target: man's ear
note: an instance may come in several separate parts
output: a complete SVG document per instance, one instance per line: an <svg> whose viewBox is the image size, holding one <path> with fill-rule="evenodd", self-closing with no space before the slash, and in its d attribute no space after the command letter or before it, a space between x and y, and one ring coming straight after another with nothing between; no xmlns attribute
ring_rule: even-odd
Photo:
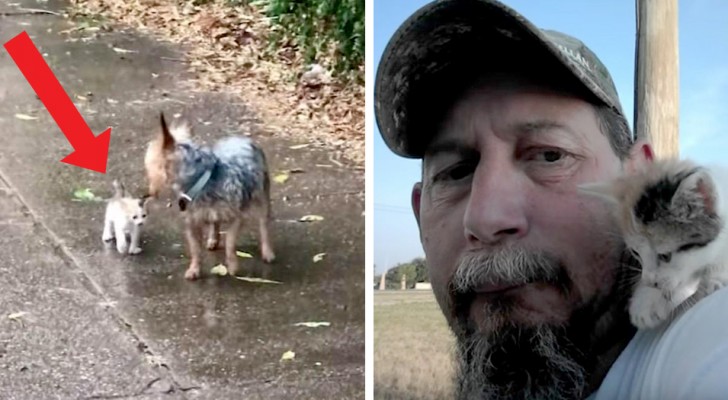
<svg viewBox="0 0 728 400"><path fill-rule="evenodd" d="M654 151L650 142L643 140L637 140L632 147L628 159L625 164L627 168L626 171L630 174L641 170L654 161Z"/></svg>
<svg viewBox="0 0 728 400"><path fill-rule="evenodd" d="M411 203L415 217L417 221L418 227L420 226L420 208L421 204L422 186L422 182L417 182L414 186L412 190Z"/></svg>

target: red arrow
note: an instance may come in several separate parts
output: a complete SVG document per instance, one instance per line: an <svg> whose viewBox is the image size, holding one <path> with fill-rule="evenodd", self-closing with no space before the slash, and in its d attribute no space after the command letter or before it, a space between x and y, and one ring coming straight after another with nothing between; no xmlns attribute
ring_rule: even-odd
<svg viewBox="0 0 728 400"><path fill-rule="evenodd" d="M14 61L74 149L74 152L65 157L62 162L106 174L109 144L111 128L107 128L100 136L95 136L79 112L26 32L24 31L3 45Z"/></svg>

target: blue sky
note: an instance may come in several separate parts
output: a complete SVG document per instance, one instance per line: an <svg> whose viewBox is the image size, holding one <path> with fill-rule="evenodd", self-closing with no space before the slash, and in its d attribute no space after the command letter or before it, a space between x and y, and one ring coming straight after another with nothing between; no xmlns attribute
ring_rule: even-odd
<svg viewBox="0 0 728 400"><path fill-rule="evenodd" d="M716 162L722 160L728 146L728 25L725 20L728 13L728 0L684 0L679 2L680 110L680 130L681 156L700 162ZM507 0L503 1L542 28L559 30L579 38L596 53L612 74L625 112L632 124L635 39L635 0L563 0L555 1ZM375 123L374 131L374 261L378 272L398 263L423 255L416 224L410 206L411 187L420 178L420 162L395 156L384 144ZM428 2L424 0L374 0L374 69L378 66L384 47L397 28L409 15Z"/></svg>

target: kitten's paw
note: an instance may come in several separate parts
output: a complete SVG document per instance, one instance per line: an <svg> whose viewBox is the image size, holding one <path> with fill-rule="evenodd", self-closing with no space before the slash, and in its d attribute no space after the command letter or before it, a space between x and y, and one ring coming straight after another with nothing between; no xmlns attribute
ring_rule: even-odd
<svg viewBox="0 0 728 400"><path fill-rule="evenodd" d="M142 252L142 250L140 247L136 247L132 246L131 248L130 246L128 253L131 255L136 255Z"/></svg>
<svg viewBox="0 0 728 400"><path fill-rule="evenodd" d="M664 297L662 291L658 289L650 287L639 287L635 293L630 303L629 310L630 318L633 325L639 329L648 329L656 327L666 320L667 320L674 308L670 302Z"/></svg>
<svg viewBox="0 0 728 400"><path fill-rule="evenodd" d="M113 234L109 234L105 233L102 236L102 241L107 243L113 241L114 239L114 238Z"/></svg>
<svg viewBox="0 0 728 400"><path fill-rule="evenodd" d="M726 282L718 279L708 279L704 284L707 294L710 294L726 286L727 284Z"/></svg>
<svg viewBox="0 0 728 400"><path fill-rule="evenodd" d="M218 245L218 239L214 238L208 238L206 245L206 248L211 251L217 249Z"/></svg>
<svg viewBox="0 0 728 400"><path fill-rule="evenodd" d="M117 242L117 246L116 246L118 253L122 254L126 254L128 250L128 245L125 243L121 243Z"/></svg>

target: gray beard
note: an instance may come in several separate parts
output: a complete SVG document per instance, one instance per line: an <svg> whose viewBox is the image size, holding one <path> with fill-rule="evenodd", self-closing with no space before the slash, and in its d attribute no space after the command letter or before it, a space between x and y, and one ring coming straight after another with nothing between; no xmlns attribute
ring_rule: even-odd
<svg viewBox="0 0 728 400"><path fill-rule="evenodd" d="M595 297L576 309L565 325L548 325L526 326L513 323L510 319L514 303L507 298L490 301L483 312L490 320L492 331L482 334L468 316L468 299L478 285L490 282L505 282L524 283L536 281L550 282L566 293L571 290L571 282L563 268L556 259L544 253L514 248L504 248L488 254L470 254L462 258L450 287L455 295L456 314L452 328L457 340L456 399L581 399L593 390L595 375L599 382L614 359L605 355L621 340L630 338L633 332L625 312L627 297L613 288L608 294ZM617 283L625 279L618 269Z"/></svg>
<svg viewBox="0 0 728 400"><path fill-rule="evenodd" d="M457 346L457 357L458 363L456 393L456 399L577 399L582 398L587 388L587 373L582 365L581 355L574 345L568 341L563 328L543 326L535 328L510 327L488 337L473 332L465 337L458 337Z"/></svg>

